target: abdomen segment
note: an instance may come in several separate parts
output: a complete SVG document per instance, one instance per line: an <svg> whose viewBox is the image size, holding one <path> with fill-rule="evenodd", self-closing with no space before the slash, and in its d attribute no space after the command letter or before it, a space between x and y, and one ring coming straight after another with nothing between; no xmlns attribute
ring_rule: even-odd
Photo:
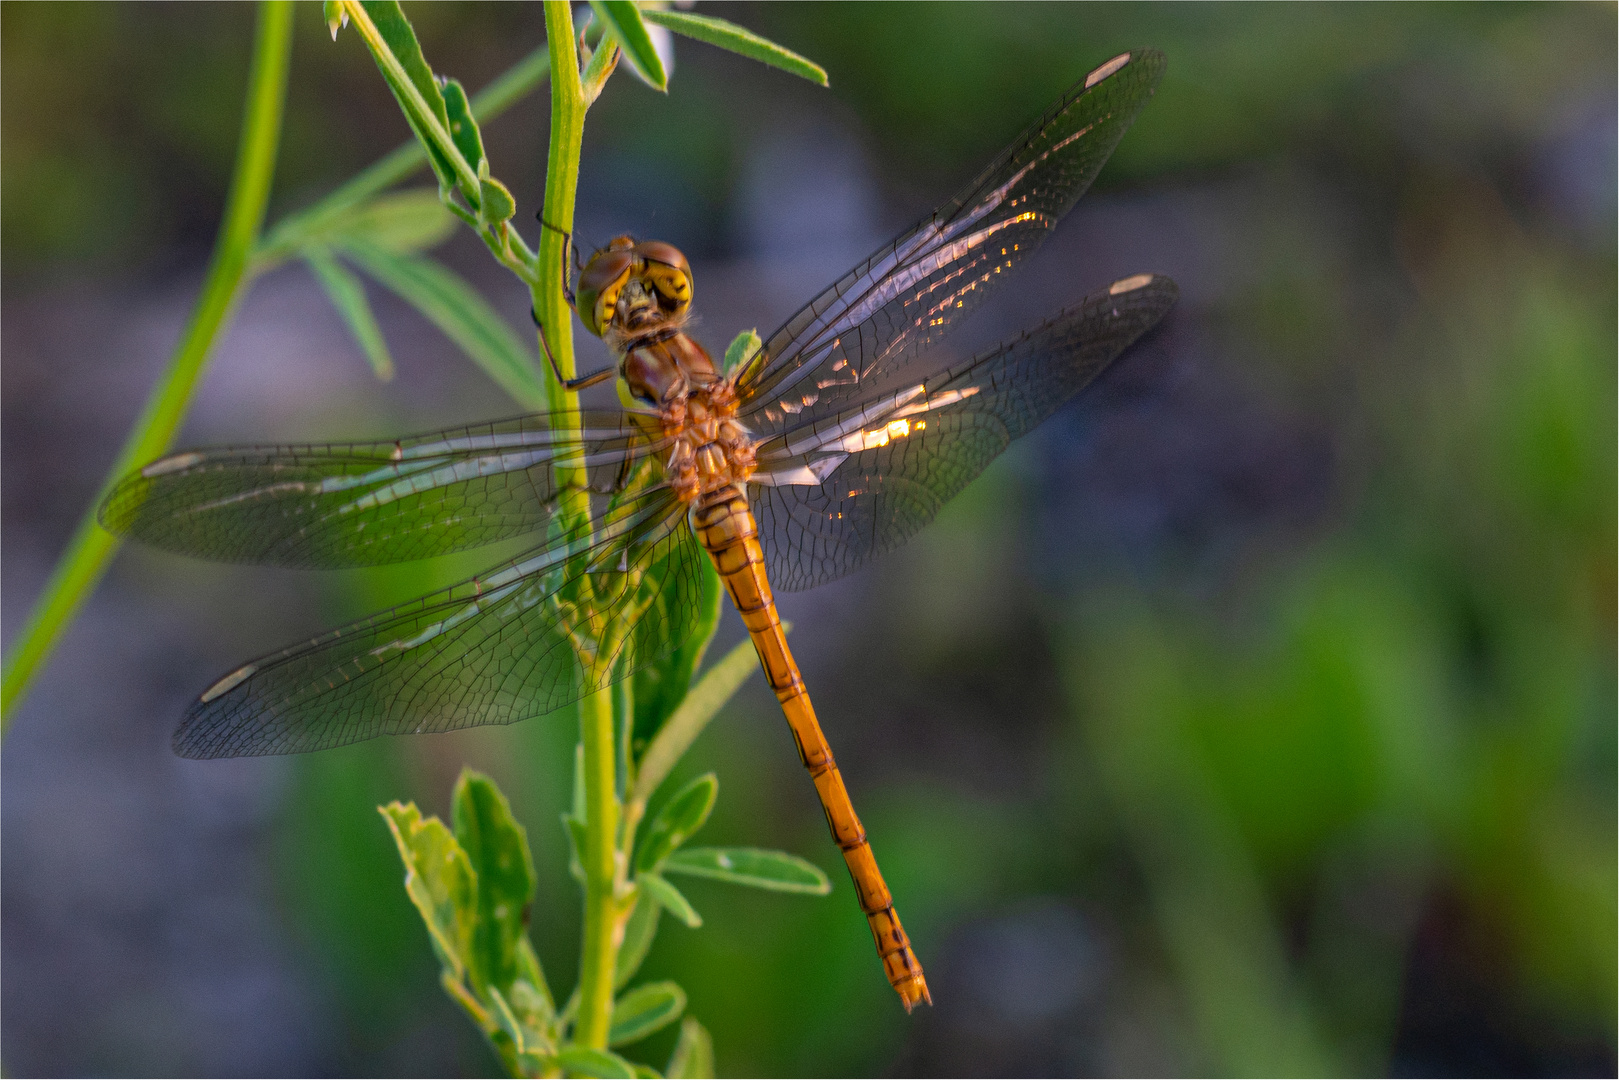
<svg viewBox="0 0 1619 1080"><path fill-rule="evenodd" d="M841 848L888 979L909 1012L920 1000L932 1003L924 974L902 926L864 830L854 810L833 755L820 728L798 668L785 639L766 573L756 525L744 494L733 486L703 497L692 509L692 527L715 565L747 629L793 733L801 760L814 782L833 837Z"/></svg>

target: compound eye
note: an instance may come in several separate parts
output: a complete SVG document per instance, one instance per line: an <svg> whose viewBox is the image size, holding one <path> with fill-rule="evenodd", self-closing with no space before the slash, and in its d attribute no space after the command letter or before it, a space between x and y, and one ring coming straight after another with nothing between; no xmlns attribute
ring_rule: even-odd
<svg viewBox="0 0 1619 1080"><path fill-rule="evenodd" d="M694 282L687 259L678 249L666 243L655 241L645 241L635 246L634 252L644 263L644 276L657 292L664 308L674 315L681 315L689 308L692 298Z"/></svg>
<svg viewBox="0 0 1619 1080"><path fill-rule="evenodd" d="M648 240L637 244L634 249L636 255L645 261L660 263L675 269L689 276L690 270L688 260L679 249L665 242Z"/></svg>
<svg viewBox="0 0 1619 1080"><path fill-rule="evenodd" d="M608 248L593 255L581 272L576 292L576 308L587 329L594 335L600 337L611 323L620 293L629 279L635 258L629 248Z"/></svg>

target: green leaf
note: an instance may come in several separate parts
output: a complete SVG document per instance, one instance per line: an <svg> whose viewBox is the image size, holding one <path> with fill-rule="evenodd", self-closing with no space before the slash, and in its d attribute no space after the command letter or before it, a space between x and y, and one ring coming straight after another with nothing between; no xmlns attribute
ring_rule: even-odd
<svg viewBox="0 0 1619 1080"><path fill-rule="evenodd" d="M339 263L326 248L312 246L304 252L305 260L364 353L377 378L384 382L392 380L395 369L384 338L368 302L362 282Z"/></svg>
<svg viewBox="0 0 1619 1080"><path fill-rule="evenodd" d="M516 208L514 199L507 188L499 181L491 177L485 177L480 180L480 217L486 224L495 225L508 220L515 214Z"/></svg>
<svg viewBox="0 0 1619 1080"><path fill-rule="evenodd" d="M442 83L441 90L445 108L447 128L463 158L480 177L487 174L487 160L479 126L473 115L463 86L455 78L447 78Z"/></svg>
<svg viewBox="0 0 1619 1080"><path fill-rule="evenodd" d="M682 1022L680 1033L666 1068L666 1076L674 1080L709 1080L715 1076L715 1068L712 1039L704 1026L693 1017L687 1016Z"/></svg>
<svg viewBox="0 0 1619 1080"><path fill-rule="evenodd" d="M581 855L587 844L584 762L584 748L582 742L575 745L571 810L561 816L570 847L569 872L583 886L586 881Z"/></svg>
<svg viewBox="0 0 1619 1080"><path fill-rule="evenodd" d="M728 374L738 369L740 365L752 358L763 345L755 327L738 334L726 349L724 356L724 372Z"/></svg>
<svg viewBox="0 0 1619 1080"><path fill-rule="evenodd" d="M464 767L452 796L452 825L456 839L469 858L477 880L477 918L471 974L473 987L481 994L489 987L508 989L519 975L518 943L525 935L526 910L535 893L535 873L525 829L513 818L508 801L489 778Z"/></svg>
<svg viewBox="0 0 1619 1080"><path fill-rule="evenodd" d="M760 669L755 650L750 641L744 640L711 667L685 696L671 716L660 728L638 763L638 771L631 799L645 803L716 714L750 676Z"/></svg>
<svg viewBox="0 0 1619 1080"><path fill-rule="evenodd" d="M332 38L335 41L340 28L347 25L348 17L340 0L324 0L323 9L323 15Z"/></svg>
<svg viewBox="0 0 1619 1080"><path fill-rule="evenodd" d="M632 1063L636 1072L636 1076L642 1080L662 1080L662 1074L649 1066L639 1063Z"/></svg>
<svg viewBox="0 0 1619 1080"><path fill-rule="evenodd" d="M582 743L575 743L571 798L571 816L581 824L585 821L588 813L586 804L584 762L584 748Z"/></svg>
<svg viewBox="0 0 1619 1080"><path fill-rule="evenodd" d="M555 1059L568 1076L605 1078L609 1080L635 1080L636 1073L634 1065L611 1051L576 1046L567 1048L558 1053Z"/></svg>
<svg viewBox="0 0 1619 1080"><path fill-rule="evenodd" d="M716 17L663 9L648 9L640 12L644 19L678 34L713 45L799 76L824 87L828 85L826 71L808 59L728 21Z"/></svg>
<svg viewBox="0 0 1619 1080"><path fill-rule="evenodd" d="M817 895L825 895L831 891L831 882L820 868L804 859L784 852L749 848L690 848L673 853L663 862L662 871L709 878L772 891Z"/></svg>
<svg viewBox="0 0 1619 1080"><path fill-rule="evenodd" d="M585 822L566 813L562 819L570 844L570 861L569 866L570 874L581 884L585 884L586 878L582 863L582 854L587 842L588 831Z"/></svg>
<svg viewBox="0 0 1619 1080"><path fill-rule="evenodd" d="M393 834L406 869L405 886L408 895L422 917L446 974L459 981L467 970L473 947L477 883L471 862L450 831L436 818L422 819L416 805L394 802L378 808Z"/></svg>
<svg viewBox="0 0 1619 1080"><path fill-rule="evenodd" d="M640 967L649 951L655 937L663 907L656 899L649 895L644 894L637 898L635 907L626 922L623 941L620 947L616 962L614 984L615 991L624 986Z"/></svg>
<svg viewBox="0 0 1619 1080"><path fill-rule="evenodd" d="M541 976L538 984L534 980L539 974L538 959L533 957L532 948L526 936L519 942L519 969L528 969L532 960L532 971L526 970L512 984L508 995L510 1004L522 1022L537 1030L543 1030L549 1026L555 1017L555 1004Z"/></svg>
<svg viewBox="0 0 1619 1080"><path fill-rule="evenodd" d="M490 986L487 990L487 998L492 1006L490 1012L501 1030L510 1038L517 1053L522 1054L529 1052L528 1040L522 1026L515 1013L497 988Z"/></svg>
<svg viewBox="0 0 1619 1080"><path fill-rule="evenodd" d="M422 53L413 29L395 0L362 0L361 5L381 37L386 56L368 39L374 59L412 128L427 151L429 160L444 190L456 187L461 176L449 156L453 143L448 147L442 145L432 131L430 120L435 120L445 135L449 134L448 114L442 92ZM412 95L400 81L401 73L416 93Z"/></svg>
<svg viewBox="0 0 1619 1080"><path fill-rule="evenodd" d="M610 1046L619 1046L637 1041L679 1019L687 1004L686 994L678 985L670 981L661 981L643 985L619 998L614 1004L608 1041Z"/></svg>
<svg viewBox="0 0 1619 1080"><path fill-rule="evenodd" d="M501 317L459 276L429 259L394 253L364 242L345 239L343 249L367 274L417 308L524 408L539 412L547 407L547 396L531 354Z"/></svg>
<svg viewBox="0 0 1619 1080"><path fill-rule="evenodd" d="M701 916L677 888L655 873L648 872L637 875L637 884L652 898L678 918L689 928L695 929L703 925Z"/></svg>
<svg viewBox="0 0 1619 1080"><path fill-rule="evenodd" d="M711 772L693 780L667 801L649 826L636 860L637 870L655 871L668 855L679 847L705 823L717 798L718 786L717 776Z"/></svg>
<svg viewBox="0 0 1619 1080"><path fill-rule="evenodd" d="M445 208L436 191L428 187L379 196L366 201L332 222L327 234L339 239L366 243L395 254L419 252L433 248L448 238L456 227L457 219Z"/></svg>
<svg viewBox="0 0 1619 1080"><path fill-rule="evenodd" d="M254 257L260 266L268 266L286 258L305 255L308 249L339 246L346 240L357 240L396 253L421 251L438 245L454 231L458 220L445 206L436 189L416 189L372 198L337 211L289 219L262 242Z"/></svg>
<svg viewBox="0 0 1619 1080"><path fill-rule="evenodd" d="M604 34L598 34L595 48L580 75L581 85L587 107L595 101L623 55L623 50L611 39L603 40ZM593 13L586 11L580 25L579 33L583 38L594 19Z"/></svg>
<svg viewBox="0 0 1619 1080"><path fill-rule="evenodd" d="M674 651L638 670L633 677L634 711L632 747L637 763L659 731L685 699L695 673L717 628L721 612L723 588L711 560L704 558L698 565L700 597L690 607L691 617L688 624L671 628L680 644ZM656 617L659 608L671 603L676 590L658 588L652 611L645 618ZM677 562L667 558L652 568L649 577L661 580Z"/></svg>
<svg viewBox="0 0 1619 1080"><path fill-rule="evenodd" d="M591 0L592 9L622 50L625 58L643 79L659 91L667 91L667 79L662 60L659 56L643 21L641 10L630 0Z"/></svg>

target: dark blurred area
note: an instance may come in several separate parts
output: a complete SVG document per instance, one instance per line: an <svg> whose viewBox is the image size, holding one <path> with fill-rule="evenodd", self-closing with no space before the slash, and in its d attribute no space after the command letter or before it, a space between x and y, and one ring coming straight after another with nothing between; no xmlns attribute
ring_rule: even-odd
<svg viewBox="0 0 1619 1080"><path fill-rule="evenodd" d="M1123 275L1154 270L1178 279L1183 301L1164 327L968 489L912 545L833 585L780 600L825 725L935 989L936 1006L907 1020L885 983L771 694L755 679L702 737L682 769L719 772L723 793L702 842L789 848L827 867L837 886L824 901L692 885L703 929L665 924L645 972L679 980L714 1037L721 1075L1614 1075L1616 1068L1615 7L1605 5L767 5L702 5L823 63L830 91L682 39L668 97L617 76L588 122L577 231L587 245L625 230L682 245L695 263L700 337L714 350L751 325L766 333L855 260L955 191L1071 83L1110 55L1146 43L1168 54L1169 74L1089 196L954 349L993 342ZM191 763L170 756L168 734L193 694L242 660L483 568L491 553L368 572L320 574L208 565L132 548L124 551L18 712L0 764L0 1056L9 1075L491 1075L497 1063L445 995L376 804L400 797L441 815L464 762L496 776L529 829L542 881L530 928L554 986L572 985L579 913L561 828L574 734L570 718L366 744L296 759ZM9 643L165 363L198 287L234 157L254 13L248 5L0 3L0 253L4 628ZM417 314L373 288L399 371L379 384L307 272L290 266L256 283L215 354L183 443L372 439L518 411ZM406 126L355 34L331 42L313 4L301 8L273 219L308 203L407 137ZM407 4L434 69L479 87L544 40L537 5ZM542 188L548 110L543 90L487 129L493 164L530 222ZM526 329L524 290L464 234L438 252ZM659 1063L674 1038L667 1030L626 1052ZM715 648L742 638L729 613Z"/></svg>

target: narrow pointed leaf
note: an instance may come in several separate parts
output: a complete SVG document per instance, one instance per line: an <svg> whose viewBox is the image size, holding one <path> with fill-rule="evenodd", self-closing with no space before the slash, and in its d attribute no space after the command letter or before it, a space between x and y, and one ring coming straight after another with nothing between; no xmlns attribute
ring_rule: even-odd
<svg viewBox="0 0 1619 1080"><path fill-rule="evenodd" d="M618 1046L637 1041L677 1020L684 1011L687 1001L684 991L670 980L644 984L619 998L614 1004L609 1035L609 1046Z"/></svg>
<svg viewBox="0 0 1619 1080"><path fill-rule="evenodd" d="M361 204L348 214L332 220L325 232L327 236L366 243L396 254L421 252L432 248L449 238L458 220L445 208L436 191L427 187L379 196Z"/></svg>
<svg viewBox="0 0 1619 1080"><path fill-rule="evenodd" d="M529 1049L525 1032L515 1013L497 988L489 987L487 991L487 998L491 1005L490 1011L500 1029L510 1038L517 1053L522 1054L527 1053Z"/></svg>
<svg viewBox="0 0 1619 1080"><path fill-rule="evenodd" d="M612 37L603 37L581 73L581 82L587 106L598 97L607 80L616 68L623 53ZM587 13L585 26L593 15ZM580 33L586 32L582 26Z"/></svg>
<svg viewBox="0 0 1619 1080"><path fill-rule="evenodd" d="M384 338L367 299L362 281L346 269L325 248L311 247L304 252L305 261L360 347L377 378L385 383L393 378L395 369Z"/></svg>
<svg viewBox="0 0 1619 1080"><path fill-rule="evenodd" d="M704 1026L693 1017L688 1016L683 1019L679 1036L666 1068L666 1076L674 1080L709 1080L715 1076L715 1066L712 1039Z"/></svg>
<svg viewBox="0 0 1619 1080"><path fill-rule="evenodd" d="M702 925L702 917L678 889L655 873L645 873L637 876L637 883L648 895L681 921L689 928L696 929Z"/></svg>
<svg viewBox="0 0 1619 1080"><path fill-rule="evenodd" d="M708 878L766 890L813 895L825 895L831 891L831 882L819 867L801 858L784 852L749 848L688 848L673 853L662 864L661 871Z"/></svg>
<svg viewBox="0 0 1619 1080"><path fill-rule="evenodd" d="M648 9L640 12L644 19L678 34L716 46L796 75L823 86L829 85L823 68L806 58L724 19L681 11Z"/></svg>
<svg viewBox="0 0 1619 1080"><path fill-rule="evenodd" d="M712 719L748 678L760 669L752 643L744 639L706 672L684 697L675 711L660 728L640 760L632 799L646 802Z"/></svg>
<svg viewBox="0 0 1619 1080"><path fill-rule="evenodd" d="M367 243L344 240L344 250L368 275L413 305L522 406L537 412L547 407L547 397L532 356L503 319L465 281L441 265L425 258L393 253Z"/></svg>
<svg viewBox="0 0 1619 1080"><path fill-rule="evenodd" d="M718 781L715 773L708 773L694 780L669 799L649 826L637 856L636 867L640 870L656 870L668 855L679 847L705 823L717 797Z"/></svg>
<svg viewBox="0 0 1619 1080"><path fill-rule="evenodd" d="M558 1053L554 1059L569 1077L596 1077L608 1080L635 1080L636 1072L633 1064L611 1051L582 1047L569 1047Z"/></svg>
<svg viewBox="0 0 1619 1080"><path fill-rule="evenodd" d="M444 241L454 230L458 220L444 205L437 190L423 188L378 196L337 211L292 220L277 228L254 255L262 266L305 254L309 248L339 246L346 238L368 243L395 253L424 251Z"/></svg>
<svg viewBox="0 0 1619 1080"><path fill-rule="evenodd" d="M633 677L634 715L631 749L637 763L661 730L686 698L691 682L717 627L721 611L722 585L710 559L699 563L700 593L696 603L680 607L689 614L689 621L671 629L680 645L676 650L637 671ZM673 603L674 589L657 589L654 610L644 617L668 616L667 607ZM665 559L648 576L666 576L672 567L685 568L679 560Z"/></svg>
<svg viewBox="0 0 1619 1080"><path fill-rule="evenodd" d="M592 9L621 48L625 58L642 78L657 90L667 91L667 78L662 60L658 54L643 19L641 10L630 0L591 0Z"/></svg>
<svg viewBox="0 0 1619 1080"><path fill-rule="evenodd" d="M392 832L406 868L405 885L407 894L423 919L446 975L458 982L466 970L473 943L477 882L469 860L452 834L437 818L422 819L416 805L396 802L378 808Z"/></svg>
<svg viewBox="0 0 1619 1080"><path fill-rule="evenodd" d="M525 936L525 913L535 891L535 873L525 829L513 818L508 801L488 777L464 768L452 796L452 825L456 839L466 853L477 876L477 917L471 973L473 986L481 993L490 988L508 989L519 975L518 941Z"/></svg>
<svg viewBox="0 0 1619 1080"><path fill-rule="evenodd" d="M447 128L456 146L467 163L480 177L484 174L487 164L483 142L478 124L472 113L465 90L459 81L449 77L442 84L441 91L445 107Z"/></svg>
<svg viewBox="0 0 1619 1080"><path fill-rule="evenodd" d="M584 822L570 815L563 815L562 820L570 842L570 874L583 885L586 879L582 863L582 854L587 842L588 831Z"/></svg>
<svg viewBox="0 0 1619 1080"><path fill-rule="evenodd" d="M361 5L381 35L388 48L416 89L433 109L441 123L448 123L441 90L422 52L412 26L396 0L362 0Z"/></svg>
<svg viewBox="0 0 1619 1080"><path fill-rule="evenodd" d="M664 906L649 894L644 894L637 899L635 908L626 923L624 937L616 961L614 985L615 990L621 988L632 978L643 962L654 940Z"/></svg>

